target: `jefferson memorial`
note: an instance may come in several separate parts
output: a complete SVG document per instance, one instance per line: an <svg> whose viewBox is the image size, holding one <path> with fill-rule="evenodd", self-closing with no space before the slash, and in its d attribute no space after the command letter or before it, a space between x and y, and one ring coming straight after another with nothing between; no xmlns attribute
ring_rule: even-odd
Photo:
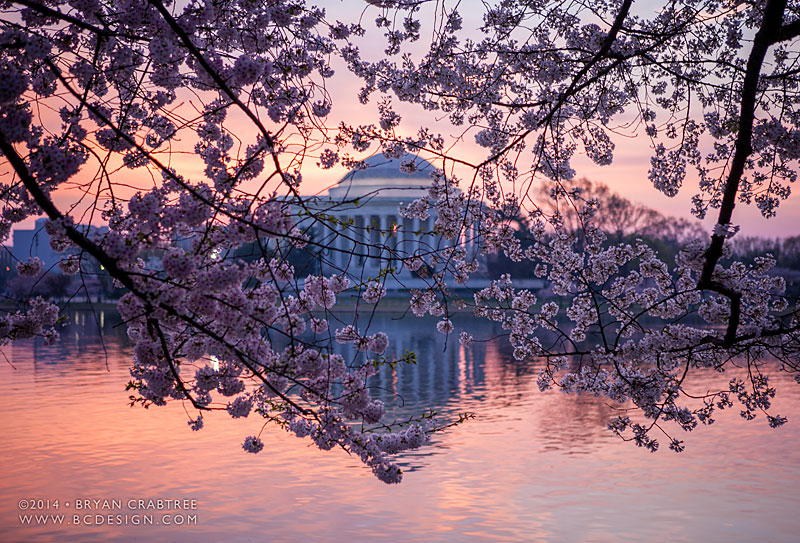
<svg viewBox="0 0 800 543"><path fill-rule="evenodd" d="M428 255L442 248L459 244L467 250L468 260L479 258L476 230L469 224L461 240L445 240L433 230L436 217L434 208L429 210L431 216L423 220L400 217L398 209L426 195L432 182L433 165L423 158L410 154L398 159L390 159L380 153L365 160L365 168L351 170L329 189L328 196L319 200L327 215L334 217L324 241L329 247L322 271L327 275L345 270L352 275L377 278L382 269L394 268L394 278L387 276L385 287L391 289L424 287L425 281L421 278L430 273L429 268L413 272L406 267L402 260L417 255L429 262ZM406 167L412 161L413 167Z"/></svg>

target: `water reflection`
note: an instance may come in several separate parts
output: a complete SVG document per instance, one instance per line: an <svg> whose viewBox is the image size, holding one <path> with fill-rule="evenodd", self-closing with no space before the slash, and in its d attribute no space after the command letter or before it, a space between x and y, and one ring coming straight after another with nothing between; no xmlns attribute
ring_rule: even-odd
<svg viewBox="0 0 800 543"><path fill-rule="evenodd" d="M790 425L777 431L739 420L735 412L725 413L714 426L685 436L688 450L680 456L666 451L653 455L612 438L603 428L613 409L600 399L537 392L535 362L514 362L503 342L476 343L469 351L434 331L432 321L376 315L370 328L392 332L394 354L416 351L418 364L382 369L371 384L382 398L409 414L430 406L445 414L475 411L479 418L436 438L432 446L402 459L409 468L404 484L388 488L340 450L323 453L275 428L264 431L265 450L255 457L240 450L242 437L260 431L258 419L232 420L223 413L209 415L203 432L190 432L181 405L149 409L129 408L124 386L132 353L123 328L111 314L102 315L103 342L92 316L75 314L59 345L47 347L33 341L3 348L14 368L3 362L0 371L0 416L4 439L4 476L0 482L0 541L427 541L603 541L669 539L673 541L793 541L800 528L796 514L800 459L800 393L787 376L778 375L777 410L790 417ZM194 498L199 502L198 526L20 526L17 502L23 498L73 499L80 498ZM455 323L484 338L501 333L489 324L464 318ZM730 378L711 373L700 376L711 386ZM350 360L358 354L341 349Z"/></svg>
<svg viewBox="0 0 800 543"><path fill-rule="evenodd" d="M460 345L455 334L447 337L435 331L436 318L398 320L390 314L370 315L370 329L388 331L392 339L387 356L398 358L410 351L416 354L417 364L400 364L394 367L384 366L369 383L374 395L395 408L398 418L418 414L425 409L433 409L445 418L452 418L463 411L473 411L486 421L506 419L515 407L529 404L538 373L541 368L540 363L532 360L518 361L513 358L511 345L503 339L503 331L496 324L463 316L454 318L457 329L467 331L480 338L499 338L493 341L474 343L468 350ZM595 442L605 443L610 437L604 426L615 413L615 407L590 395L578 397L554 393L541 406L531 431L542 439L541 450L563 450L572 453L584 453L593 450ZM350 344L338 345L334 349L351 363L363 363L365 355Z"/></svg>
<svg viewBox="0 0 800 543"><path fill-rule="evenodd" d="M371 324L373 329L390 333L391 341L386 357L398 359L412 351L416 356L416 364L399 363L393 367L383 366L369 382L375 396L383 400L387 405L408 410L418 410L422 405L438 410L460 399L482 395L486 390L485 364L487 360L485 344L478 344L468 352L453 339L435 332L436 320L420 319L399 322L386 315L374 315ZM357 351L352 344L338 345L334 349L349 362L362 362L365 355Z"/></svg>

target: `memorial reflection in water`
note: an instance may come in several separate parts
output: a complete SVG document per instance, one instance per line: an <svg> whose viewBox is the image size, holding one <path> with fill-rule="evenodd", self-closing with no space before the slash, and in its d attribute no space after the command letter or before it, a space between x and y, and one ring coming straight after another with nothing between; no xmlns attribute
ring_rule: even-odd
<svg viewBox="0 0 800 543"><path fill-rule="evenodd" d="M378 372L369 382L373 394L389 406L427 406L434 408L449 403L453 398L485 387L486 344L477 344L468 350L461 346L454 336L447 337L435 332L436 319L422 319L400 324L389 315L380 314L372 319L371 329L390 332L390 345L384 356L391 360L401 360L397 364L381 366ZM358 351L352 343L335 345L334 350L349 363L362 363L373 357ZM408 353L413 353L415 364L404 361Z"/></svg>

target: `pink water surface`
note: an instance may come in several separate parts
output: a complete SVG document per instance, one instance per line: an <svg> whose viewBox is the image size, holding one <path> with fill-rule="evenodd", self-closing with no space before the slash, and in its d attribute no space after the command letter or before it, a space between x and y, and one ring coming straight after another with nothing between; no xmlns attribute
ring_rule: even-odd
<svg viewBox="0 0 800 543"><path fill-rule="evenodd" d="M789 425L772 431L763 420L746 423L734 412L723 413L714 425L683 436L688 448L680 456L665 449L653 454L616 439L604 429L613 409L599 399L538 392L535 365L513 363L499 340L467 352L451 342L445 351L442 339L427 323L387 320L377 325L394 328L398 350L416 349L419 365L384 371L378 380L385 396L412 413L430 405L446 415L471 410L479 417L436 438L432 445L402 458L406 477L400 486L385 486L357 461L341 451L322 452L274 427L263 430L264 451L253 456L240 449L244 436L258 433L263 423L255 416L235 421L217 412L207 418L203 431L191 432L182 405L131 409L124 387L132 352L122 329L107 326L104 345L93 332L90 314L78 314L60 346L47 347L28 341L2 348L10 362L0 361L0 419L3 447L3 476L0 482L0 541L162 541L175 542L494 541L797 541L800 537L800 387L778 372L776 412L789 417ZM130 499L196 499L196 525L70 525L73 515L150 513L158 523L160 511L130 511L125 505ZM67 515L61 525L21 525L20 500L59 500L59 510L34 512ZM123 509L76 510L76 500L121 500ZM729 377L710 374L703 378L723 383ZM478 332L483 325L469 323Z"/></svg>

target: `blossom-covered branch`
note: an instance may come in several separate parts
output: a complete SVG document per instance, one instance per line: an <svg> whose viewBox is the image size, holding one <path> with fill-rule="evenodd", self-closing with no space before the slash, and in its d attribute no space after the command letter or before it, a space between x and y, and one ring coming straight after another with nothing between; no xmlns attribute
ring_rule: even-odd
<svg viewBox="0 0 800 543"><path fill-rule="evenodd" d="M466 310L501 325L516 357L541 361L540 388L605 395L625 413L609 423L610 430L654 451L661 431L677 452L684 447L669 426L689 431L738 400L746 419L763 410L774 427L786 421L769 410L774 391L762 366L769 359L798 374L800 316L768 254L745 264L731 257L735 204L754 204L769 218L795 182L800 158L800 120L797 72L800 11L792 0L738 3L695 1L667 2L650 16L633 13L633 1L566 3L504 0L487 4L481 20L446 0L358 2L358 17L301 1L194 0L178 5L164 0L0 2L0 149L3 153L0 238L7 240L13 227L41 215L58 263L33 258L16 264L19 275L37 278L47 273L80 274L91 258L125 291L118 304L134 346L132 403L185 402L195 413L188 425L198 431L209 411L224 411L236 419L255 414L325 449L342 448L362 459L383 481L398 482L402 475L394 457L454 423L424 414L395 418L370 384L379 367L413 361L413 353L394 354L391 330L375 330L364 316L396 291L414 316L434 315L437 331L467 347L480 339L458 329L452 314ZM699 217L720 209L712 235L693 229L673 256L664 254L640 232L620 226L626 212L634 223L639 210L575 180L571 159L582 153L598 165L613 167L617 134L627 131L651 143L649 181L668 198L677 195L692 168L699 185L692 212ZM41 336L56 342L59 307L40 298L22 299L0 321L0 343ZM390 180L350 195L346 180L376 166L376 158L398 166L392 173L426 181L378 222L364 219L363 209L404 189ZM375 122L342 120L334 106L354 100L334 93L337 70L363 82L356 99ZM339 200L304 195L304 172L347 168ZM723 371L743 361L748 374L730 379L728 389L693 395L689 387L701 367ZM526 268L545 288L523 289L512 275L489 276L484 261L496 255ZM413 126L404 116L417 108L440 115L426 126ZM248 436L242 446L250 453L262 450L261 435ZM346 360L339 346L350 345L356 354Z"/></svg>

